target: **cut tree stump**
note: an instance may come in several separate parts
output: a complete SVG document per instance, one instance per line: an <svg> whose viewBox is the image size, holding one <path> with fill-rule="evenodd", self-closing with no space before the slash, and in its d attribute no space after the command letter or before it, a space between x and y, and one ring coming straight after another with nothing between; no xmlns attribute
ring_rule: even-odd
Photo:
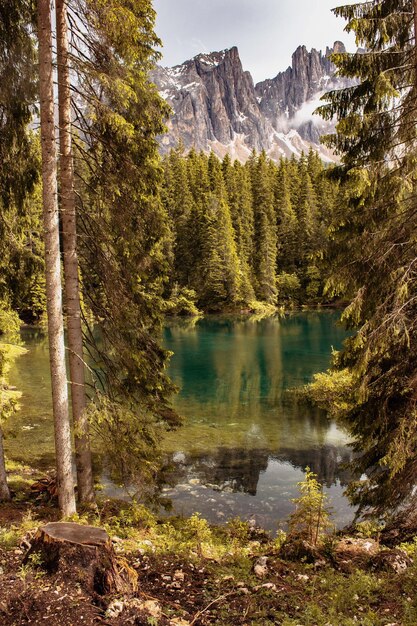
<svg viewBox="0 0 417 626"><path fill-rule="evenodd" d="M129 566L126 560L116 555L111 541L106 531L100 528L68 522L53 522L39 528L31 542L31 546L24 558L24 563L31 561L37 563L49 573L62 573L65 578L81 583L89 592L104 595L116 593L121 594L133 593L137 587L137 572ZM33 555L39 555L36 559Z"/></svg>

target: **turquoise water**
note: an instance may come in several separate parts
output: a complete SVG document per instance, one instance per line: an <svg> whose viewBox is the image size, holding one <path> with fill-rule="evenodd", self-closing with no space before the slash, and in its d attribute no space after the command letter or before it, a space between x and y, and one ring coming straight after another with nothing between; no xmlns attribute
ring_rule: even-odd
<svg viewBox="0 0 417 626"><path fill-rule="evenodd" d="M235 515L254 519L265 527L273 528L293 510L291 499L297 495L296 483L303 479L303 471L307 465L318 474L335 510L335 515L339 526L351 520L352 510L343 496L343 491L348 479L347 472L339 466L351 458L346 435L323 412L300 403L288 390L307 384L315 373L326 369L330 363L331 349L339 349L347 333L337 323L339 315L334 312L304 312L281 318L277 317L260 320L211 317L200 320L194 325L174 321L165 328L165 344L174 354L171 361L170 374L181 390L174 404L186 420L184 427L172 436L168 443L176 469L176 485L165 489L165 495L172 499L176 511L186 514L198 511L211 520L220 521Z"/></svg>
<svg viewBox="0 0 417 626"><path fill-rule="evenodd" d="M303 312L281 318L277 317L260 320L249 318L208 317L197 321L173 320L168 323L164 332L164 345L173 352L169 372L180 389L174 405L185 418L184 427L166 437L165 446L171 466L168 485L162 488L162 495L171 500L175 512L187 514L197 511L212 521L221 521L237 515L253 519L268 528L275 528L292 510L291 498L297 495L296 483L303 478L303 469L308 465L318 474L330 499L339 525L346 523L352 518L352 511L342 494L349 476L339 465L351 457L346 435L323 412L299 403L288 389L304 385L317 372L328 368L332 348L339 348L347 333L336 323L338 316L336 312ZM47 344L42 336L27 330L24 335L28 352L16 361L10 379L22 392L21 409L11 425L12 436L7 438L7 452L10 457L46 466L51 463L53 450ZM110 487L109 492L118 492Z"/></svg>

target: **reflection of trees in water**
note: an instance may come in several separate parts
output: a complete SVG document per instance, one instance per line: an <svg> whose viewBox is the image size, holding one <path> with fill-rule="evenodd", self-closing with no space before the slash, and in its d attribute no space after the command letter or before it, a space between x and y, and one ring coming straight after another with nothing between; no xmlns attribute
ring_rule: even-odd
<svg viewBox="0 0 417 626"><path fill-rule="evenodd" d="M175 351L175 378L181 386L184 398L192 399L199 404L203 415L210 409L227 405L228 418L236 418L242 413L254 415L258 414L260 398L273 403L279 395L282 388L282 369L280 340L281 332L279 320L274 318L260 322L252 322L248 320L222 319L203 319L191 330L176 326L168 328L164 334L170 349Z"/></svg>
<svg viewBox="0 0 417 626"><path fill-rule="evenodd" d="M174 351L173 368L175 379L182 389L181 395L176 401L177 409L186 416L186 428L190 435L190 440L198 440L198 422L210 424L220 429L227 428L232 422L237 424L236 441L222 440L221 432L213 435L213 445L230 444L244 447L254 434L259 433L258 445L272 450L299 441L324 445L331 425L322 412L298 404L296 398L287 398L283 392L286 388L306 383L313 373L326 367L331 345L339 345L343 332L333 326L333 318L325 313L305 313L283 319L271 318L253 322L249 319L211 318L200 320L193 328L171 325L164 331L168 347Z"/></svg>
<svg viewBox="0 0 417 626"><path fill-rule="evenodd" d="M317 474L319 479L325 486L330 487L339 481L342 486L346 486L350 478L350 472L342 466L351 460L352 454L350 449L340 446L324 445L324 446L301 450L293 449L282 449L274 455L269 450L233 448L221 447L212 454L198 455L182 455L180 462L173 462L174 468L170 478L173 483L185 482L192 477L197 477L202 484L213 485L222 490L226 488L236 491L244 492L255 496L261 472L266 471L271 460L290 463L293 467L303 470L308 466Z"/></svg>
<svg viewBox="0 0 417 626"><path fill-rule="evenodd" d="M304 470L308 466L317 475L320 482L325 486L330 487L339 481L342 486L346 486L351 478L351 472L344 466L352 460L352 451L348 448L340 446L326 445L308 450L282 449L274 458L280 461L286 461L291 463L295 467Z"/></svg>

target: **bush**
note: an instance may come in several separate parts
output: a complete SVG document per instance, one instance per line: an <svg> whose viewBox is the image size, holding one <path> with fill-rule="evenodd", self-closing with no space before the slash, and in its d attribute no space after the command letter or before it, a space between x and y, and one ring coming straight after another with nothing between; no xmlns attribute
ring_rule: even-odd
<svg viewBox="0 0 417 626"><path fill-rule="evenodd" d="M277 276L276 284L278 292L278 296L279 302L295 302L299 300L300 294L301 284L299 279L296 274L290 274L283 272Z"/></svg>
<svg viewBox="0 0 417 626"><path fill-rule="evenodd" d="M303 395L310 401L321 408L325 410L332 416L338 418L344 417L354 405L354 397L353 392L354 382L352 373L347 368L340 370L329 370L328 372L315 374L311 383L304 388Z"/></svg>
<svg viewBox="0 0 417 626"><path fill-rule="evenodd" d="M333 529L333 525L330 521L330 512L326 502L327 498L323 491L322 485L318 482L316 473L315 475L307 466L304 480L298 483L298 487L300 492L300 496L292 500L296 505L296 511L290 516L289 523L289 527L288 540L299 539L306 541L310 545L314 547L322 544L330 529Z"/></svg>
<svg viewBox="0 0 417 626"><path fill-rule="evenodd" d="M196 305L197 296L194 290L189 289L185 287L180 287L175 283L170 297L166 304L166 314L174 316L197 316L201 314Z"/></svg>

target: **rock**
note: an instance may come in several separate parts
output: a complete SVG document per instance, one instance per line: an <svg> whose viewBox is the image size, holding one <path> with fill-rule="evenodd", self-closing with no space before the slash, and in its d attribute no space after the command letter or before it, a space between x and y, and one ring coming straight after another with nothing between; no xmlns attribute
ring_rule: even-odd
<svg viewBox="0 0 417 626"><path fill-rule="evenodd" d="M183 571L181 570L176 570L174 573L174 580L184 581L185 577L185 575Z"/></svg>
<svg viewBox="0 0 417 626"><path fill-rule="evenodd" d="M266 576L268 572L267 561L267 557L263 556L258 558L254 565L253 571L258 578L262 578Z"/></svg>
<svg viewBox="0 0 417 626"><path fill-rule="evenodd" d="M297 574L296 578L300 581L307 582L309 580L309 576L305 574Z"/></svg>
<svg viewBox="0 0 417 626"><path fill-rule="evenodd" d="M369 568L371 561L380 551L380 546L378 542L372 539L367 539L355 537L344 537L337 542L334 549L333 556L335 562L341 570L348 572L353 571L356 567Z"/></svg>
<svg viewBox="0 0 417 626"><path fill-rule="evenodd" d="M293 150L297 152L306 151L312 143L317 151L326 150L320 146L320 135L333 129L333 125L312 114L315 102L324 91L346 85L346 79L336 78L334 68L329 58L334 49L340 50L344 44L335 41L334 48L327 48L324 54L314 49L309 52L304 46L299 46L293 55L291 67L277 74L275 78L262 81L255 86L250 72L244 71L237 47L208 54L200 54L180 65L170 68L157 67L151 75L161 94L174 111L167 123L168 133L161 138L160 147L162 152L167 152L178 145L180 138L186 150L193 147L197 150L213 151L222 158L227 151L242 161L247 160L253 148L258 152L265 149L271 158L278 160L283 155L290 156Z"/></svg>
<svg viewBox="0 0 417 626"><path fill-rule="evenodd" d="M145 611L152 617L159 618L161 615L162 611L160 606L159 603L153 600L148 600L143 602L137 607L144 611Z"/></svg>
<svg viewBox="0 0 417 626"><path fill-rule="evenodd" d="M257 591L261 589L265 589L273 591L277 591L277 588L275 584L273 583L264 583L264 584L254 587L254 590Z"/></svg>
<svg viewBox="0 0 417 626"><path fill-rule="evenodd" d="M120 537L116 536L112 536L111 539L112 543L117 544L123 543L123 541Z"/></svg>
<svg viewBox="0 0 417 626"><path fill-rule="evenodd" d="M371 563L372 567L376 570L392 571L398 574L404 573L413 562L411 558L401 549L392 549L388 550L382 550L372 558Z"/></svg>
<svg viewBox="0 0 417 626"><path fill-rule="evenodd" d="M313 563L320 559L321 556L318 548L310 544L306 541L298 537L287 537L280 550L280 556L285 560L290 560L297 561L302 559L308 563Z"/></svg>
<svg viewBox="0 0 417 626"><path fill-rule="evenodd" d="M106 617L109 618L115 618L117 617L123 612L124 608L124 603L120 600L115 600L111 602L106 611Z"/></svg>
<svg viewBox="0 0 417 626"><path fill-rule="evenodd" d="M343 537L337 544L335 548L335 552L340 554L342 553L347 555L351 554L352 556L360 554L370 556L377 554L380 550L380 546L378 542L372 539L368 539L352 537Z"/></svg>

